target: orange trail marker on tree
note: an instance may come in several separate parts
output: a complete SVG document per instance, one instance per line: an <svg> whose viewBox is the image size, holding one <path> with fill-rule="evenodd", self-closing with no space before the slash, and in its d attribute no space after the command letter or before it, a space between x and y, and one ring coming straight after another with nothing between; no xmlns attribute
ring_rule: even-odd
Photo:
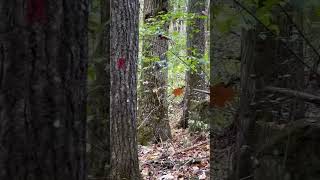
<svg viewBox="0 0 320 180"><path fill-rule="evenodd" d="M177 88L173 90L172 94L177 97L178 96L182 95L184 90L182 89L185 87L179 87L181 88Z"/></svg>
<svg viewBox="0 0 320 180"><path fill-rule="evenodd" d="M223 82L221 83L220 83L210 87L210 106L213 107L225 107L226 103L231 101L235 96L236 93L235 92L231 86L226 86Z"/></svg>

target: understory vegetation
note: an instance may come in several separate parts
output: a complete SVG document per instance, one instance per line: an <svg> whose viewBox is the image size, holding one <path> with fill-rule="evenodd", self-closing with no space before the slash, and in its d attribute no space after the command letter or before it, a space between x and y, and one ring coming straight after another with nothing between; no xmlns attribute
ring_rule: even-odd
<svg viewBox="0 0 320 180"><path fill-rule="evenodd" d="M97 0L12 0L0 2L0 180L157 180L207 179L216 180L320 180L320 0Z"/></svg>

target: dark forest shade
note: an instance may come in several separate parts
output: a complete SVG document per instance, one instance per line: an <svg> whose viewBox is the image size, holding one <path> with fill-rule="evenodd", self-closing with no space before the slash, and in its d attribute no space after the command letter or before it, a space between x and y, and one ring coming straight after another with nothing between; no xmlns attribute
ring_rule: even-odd
<svg viewBox="0 0 320 180"><path fill-rule="evenodd" d="M99 5L100 19L101 21L99 25L103 26L103 35L101 39L99 39L100 43L96 55L103 57L103 61L91 61L94 65L96 77L92 82L92 85L88 81L89 86L88 101L88 117L93 117L88 120L88 126L87 130L88 134L88 154L88 176L91 178L98 178L102 180L109 178L110 172L111 153L110 138L110 76L109 68L110 58L110 0L100 0ZM93 36L97 34L94 32Z"/></svg>
<svg viewBox="0 0 320 180"><path fill-rule="evenodd" d="M301 57L303 54L303 45L298 37L294 42L288 43L294 27L282 13L278 12L274 14L277 23L279 23L280 39L275 38L270 32L266 34L266 39L260 36L267 30L260 24L256 25L253 29L247 30L243 30L241 36L241 82L239 124L237 138L237 152L242 152L237 154L237 161L235 165L235 178L244 178L249 176L256 170L252 159L253 153L249 149L258 145L262 142L263 138L257 139L260 134L261 137L261 131L257 130L257 122L285 121L290 122L295 121L304 116L304 102L296 99L292 99L278 104L275 104L270 101L264 101L267 94L258 91L268 86L284 87L298 90L305 89L304 76L304 71L301 64L293 54L294 53ZM291 74L290 78L278 78L285 72ZM288 8L287 11L291 13L293 9ZM254 78L250 77L253 73L256 77ZM289 165L284 163L284 167ZM285 43L282 38L287 40ZM290 60L290 64L286 63Z"/></svg>
<svg viewBox="0 0 320 180"><path fill-rule="evenodd" d="M87 27L88 5L87 0L76 0L34 1L12 0L10 1L0 1L0 126L0 180L86 180L85 149L86 127L86 83L88 54L87 37ZM41 4L29 4L35 2Z"/></svg>

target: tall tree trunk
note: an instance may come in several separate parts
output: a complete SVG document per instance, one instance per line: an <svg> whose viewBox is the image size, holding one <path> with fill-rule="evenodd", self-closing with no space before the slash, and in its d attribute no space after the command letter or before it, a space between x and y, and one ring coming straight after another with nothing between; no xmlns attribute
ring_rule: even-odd
<svg viewBox="0 0 320 180"><path fill-rule="evenodd" d="M0 1L0 123L0 179L7 180L86 180L85 150L86 128L86 85L88 50L87 41L87 24L88 4L87 0L49 1L14 0L10 1Z"/></svg>
<svg viewBox="0 0 320 180"><path fill-rule="evenodd" d="M214 73L213 69L214 67L212 66L214 61L214 48L213 44L214 40L213 36L214 32L213 26L214 16L214 6L215 4L213 0L210 0L209 5L208 11L209 17L209 34L210 32L209 39L209 44L210 42L209 48L209 52L210 70L210 87L213 86L214 82L213 81ZM209 136L210 140L210 180L214 180L215 179L214 176L215 176L214 171L214 161L215 157L213 156L214 152L213 149L215 148L214 145L213 139L214 137L213 127L213 123L211 120L209 123L210 128L210 132ZM209 110L213 111L212 109Z"/></svg>
<svg viewBox="0 0 320 180"><path fill-rule="evenodd" d="M192 64L196 64L195 69L191 69L186 72L186 85L185 87L186 91L185 95L184 100L183 114L181 118L180 125L183 129L188 127L188 121L190 117L192 110L196 105L200 101L205 99L205 95L202 93L196 92L192 89L205 89L205 75L203 63L202 64L201 60L204 56L205 50L205 42L206 44L205 35L205 19L202 18L203 14L202 14L206 9L206 0L188 0L188 13L195 15L195 18L190 21L187 26L187 55L192 58Z"/></svg>
<svg viewBox="0 0 320 180"><path fill-rule="evenodd" d="M168 40L162 36L168 31L168 23L165 23L162 28L160 34L156 34L152 37L146 38L143 43L142 77L141 90L142 96L139 105L140 111L139 113L141 122L146 122L146 127L144 127L143 132L139 133L140 138L139 139L142 144L149 141L163 141L171 138L171 132L169 124L167 96L167 88L168 70L166 65L167 61L166 53L168 49ZM166 13L168 10L168 0L160 0L156 1L152 0L144 0L144 21L147 25L151 17L155 18L161 12Z"/></svg>
<svg viewBox="0 0 320 180"><path fill-rule="evenodd" d="M99 53L102 57L104 61L94 62L96 78L92 84L91 89L89 89L88 102L90 119L88 122L88 141L89 161L88 165L89 171L89 176L93 178L98 178L102 180L107 179L110 174L111 151L110 140L110 120L109 116L110 104L110 77L109 68L110 46L110 0L100 0L100 8L101 23L104 27L102 39L98 39L100 42Z"/></svg>
<svg viewBox="0 0 320 180"><path fill-rule="evenodd" d="M215 84L214 80L217 75L216 76L215 65L215 59L214 57L215 47L214 27L213 23L215 19L214 12L215 7L218 5L217 0L210 0L209 5L209 32L210 30L209 41L210 44L209 49L210 69L210 87L211 87ZM214 135L215 133L214 124L214 120L210 120L209 124L210 128L210 136L209 134L210 140L210 180L214 180L218 179L216 173L215 175L216 168L215 159L217 158L213 155L215 154L214 149L216 148L215 145ZM213 107L209 107L212 114L214 113L214 111ZM210 101L212 101L211 97L213 96L210 96Z"/></svg>
<svg viewBox="0 0 320 180"><path fill-rule="evenodd" d="M117 180L128 179L126 180L140 179L137 149L136 130L137 93L137 72L138 50L138 22L139 18L138 14L139 10L139 0L113 0L111 6L111 51L110 74L111 84L110 115L111 137L112 154L111 169L111 180Z"/></svg>

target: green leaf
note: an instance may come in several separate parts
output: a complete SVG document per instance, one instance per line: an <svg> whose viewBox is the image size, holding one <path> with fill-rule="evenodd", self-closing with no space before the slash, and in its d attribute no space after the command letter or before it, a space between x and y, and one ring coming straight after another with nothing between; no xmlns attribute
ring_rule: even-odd
<svg viewBox="0 0 320 180"><path fill-rule="evenodd" d="M95 81L96 79L96 74L95 70L94 65L89 65L88 70L88 77L89 81Z"/></svg>
<svg viewBox="0 0 320 180"><path fill-rule="evenodd" d="M273 24L272 24L268 26L269 29L277 35L281 34L280 33L280 30L278 26L279 25Z"/></svg>
<svg viewBox="0 0 320 180"><path fill-rule="evenodd" d="M240 25L240 23L241 17L239 16L237 11L233 8L227 5L223 5L225 6L218 6L216 7L215 18L213 22L213 28L216 28L220 33L224 34L230 32L231 29L239 25Z"/></svg>
<svg viewBox="0 0 320 180"><path fill-rule="evenodd" d="M256 14L258 18L264 25L269 26L271 24L271 20L272 16L271 12L266 10L267 9L262 8L258 10Z"/></svg>
<svg viewBox="0 0 320 180"><path fill-rule="evenodd" d="M315 12L316 16L319 16L320 18L320 6L316 8Z"/></svg>

